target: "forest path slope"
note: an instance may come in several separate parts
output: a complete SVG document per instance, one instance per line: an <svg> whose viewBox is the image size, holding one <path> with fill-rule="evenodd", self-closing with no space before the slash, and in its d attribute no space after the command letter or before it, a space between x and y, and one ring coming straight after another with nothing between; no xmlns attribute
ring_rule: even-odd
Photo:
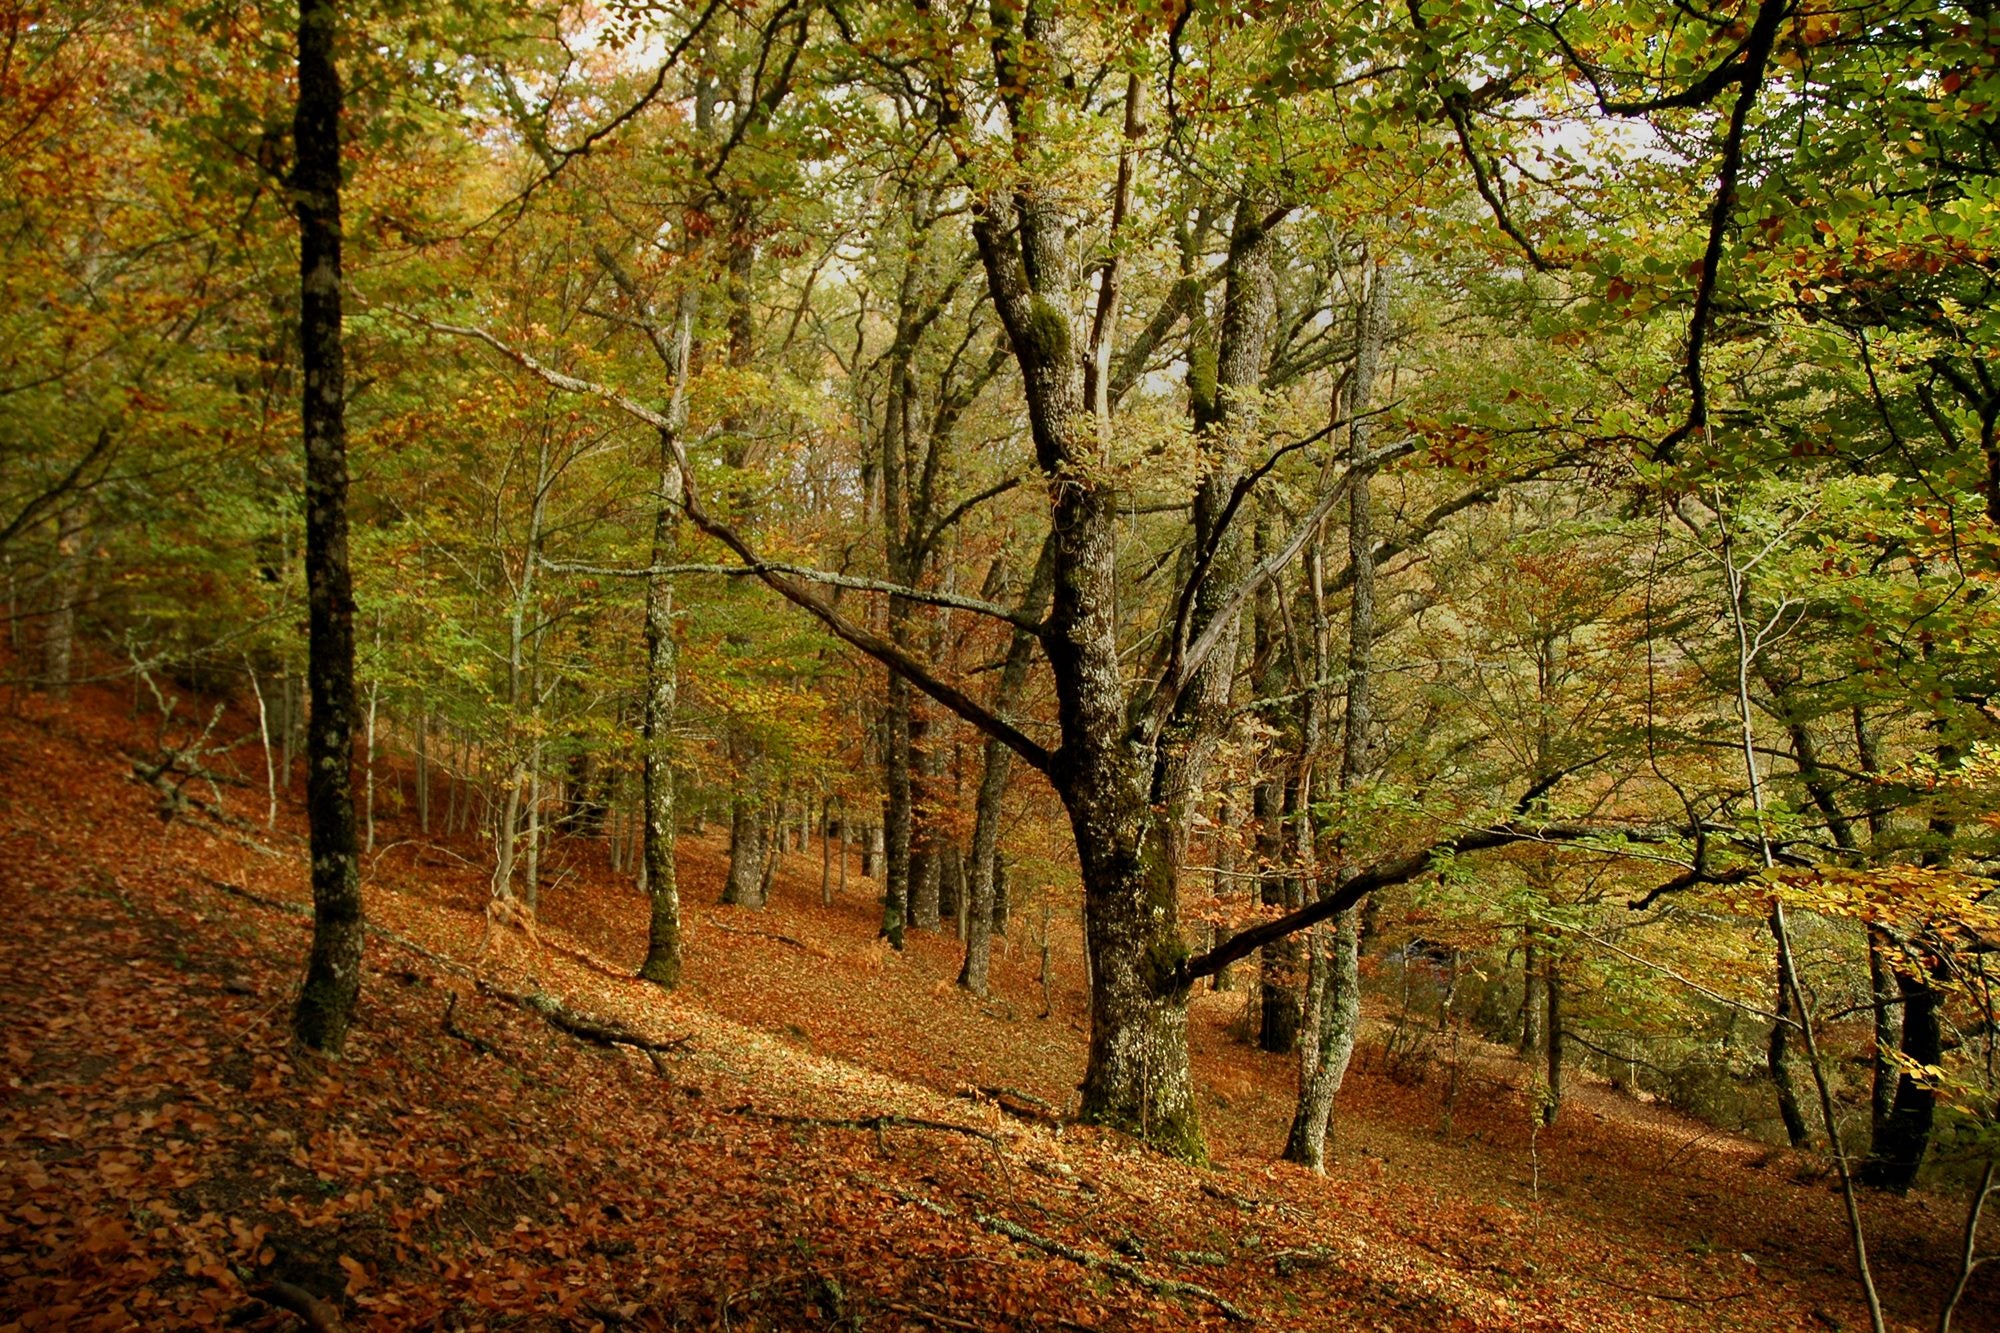
<svg viewBox="0 0 2000 1333"><path fill-rule="evenodd" d="M689 989L672 997L615 974L632 959L640 901L579 847L549 896L547 952L510 937L489 956L485 989L469 973L483 922L475 854L408 840L371 862L371 936L361 1018L346 1061L330 1066L294 1056L284 1026L305 936L303 855L295 808L269 834L239 818L257 802L228 793L233 816L160 815L158 794L129 775L154 738L107 694L84 692L68 707L29 697L0 722L0 956L0 1328L297 1326L250 1292L284 1282L335 1304L353 1328L1178 1328L1212 1327L1436 1329L1800 1329L1855 1325L1831 1195L1679 1127L1581 1103L1526 1156L1526 1118L1499 1065L1481 1065L1441 1136L1435 1094L1362 1070L1344 1103L1340 1159L1324 1181L1269 1160L1282 1120L1284 1065L1227 1039L1228 995L1197 1002L1197 1054L1218 1168L1184 1168L1095 1131L1023 1121L960 1091L999 1083L1061 1105L1081 1066L1074 976L1059 968L1055 1012L1044 1021L1029 963L1008 959L993 1003L951 991L949 943L929 938L899 959L869 943L864 883L831 909L817 905L817 877L785 878L764 915L694 907ZM1899 1324L1916 1327L1950 1251L1949 1210L1922 1198L1874 1205ZM504 996L545 997L673 1048L658 1058L579 1041ZM700 905L717 884L714 846L690 842L683 891ZM1960 1325L1994 1327L1990 1303Z"/></svg>

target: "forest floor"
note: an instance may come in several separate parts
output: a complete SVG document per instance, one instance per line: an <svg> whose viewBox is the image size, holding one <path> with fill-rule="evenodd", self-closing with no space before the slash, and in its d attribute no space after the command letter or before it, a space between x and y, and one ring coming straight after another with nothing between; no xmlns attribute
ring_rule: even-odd
<svg viewBox="0 0 2000 1333"><path fill-rule="evenodd" d="M1086 1036L1074 930L1056 932L1052 1014L1043 1018L1038 955L1021 924L984 1003L954 988L955 941L921 932L900 956L875 943L873 885L850 875L846 896L822 906L818 849L787 857L766 911L719 908L720 840L685 838L679 865L689 928L688 983L673 996L628 978L643 951L646 903L595 841L559 840L545 868L542 950L510 932L474 970L489 876L471 839L420 838L407 816L383 821L365 879L371 930L359 1020L342 1062L295 1055L285 1028L307 936L303 822L294 795L267 831L262 785L221 788L224 809L163 815L159 790L134 778L134 760L159 753L158 727L105 689L60 705L38 695L0 699L0 1284L0 1333L19 1328L299 1328L301 1320L256 1296L309 1293L348 1328L1187 1329L1217 1327L1449 1330L1864 1329L1834 1182L1823 1167L1581 1082L1554 1128L1531 1132L1524 1070L1502 1050L1464 1047L1448 1116L1445 1075L1391 1077L1378 1018L1341 1096L1331 1170L1322 1178L1279 1162L1295 1067L1230 1035L1244 997L1206 992L1195 1000L1192 1041L1213 1166L1181 1166L1116 1135L1041 1118L1073 1105ZM1864 1202L1892 1326L1927 1329L1956 1266L1960 1205L1921 1193ZM667 1047L598 1046L560 1030L528 1003L548 1000ZM2000 1329L2000 1291L1988 1277L1954 1326Z"/></svg>

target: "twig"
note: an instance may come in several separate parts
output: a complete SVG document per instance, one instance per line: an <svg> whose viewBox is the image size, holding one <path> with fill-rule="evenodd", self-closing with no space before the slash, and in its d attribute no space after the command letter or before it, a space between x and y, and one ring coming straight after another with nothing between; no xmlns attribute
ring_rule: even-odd
<svg viewBox="0 0 2000 1333"><path fill-rule="evenodd" d="M281 1280L272 1280L248 1290L250 1296L269 1305L291 1312L315 1333L343 1333L344 1326L335 1308L303 1288Z"/></svg>
<svg viewBox="0 0 2000 1333"><path fill-rule="evenodd" d="M455 1004L460 995L454 990L449 993L442 1021L443 1031L448 1035L472 1047L475 1052L482 1056L498 1057L500 1053L496 1047L475 1035L466 1032L457 1027L454 1021Z"/></svg>
<svg viewBox="0 0 2000 1333"><path fill-rule="evenodd" d="M962 1090L957 1095L966 1099L987 1098L1002 1112L1023 1120L1055 1126L1065 1124L1063 1114L1051 1103L1035 1095L1008 1086L979 1086Z"/></svg>
<svg viewBox="0 0 2000 1333"><path fill-rule="evenodd" d="M885 1301L881 1303L884 1309L944 1327L967 1330L971 1333L980 1333L989 1326L962 1320L920 1307L891 1301Z"/></svg>

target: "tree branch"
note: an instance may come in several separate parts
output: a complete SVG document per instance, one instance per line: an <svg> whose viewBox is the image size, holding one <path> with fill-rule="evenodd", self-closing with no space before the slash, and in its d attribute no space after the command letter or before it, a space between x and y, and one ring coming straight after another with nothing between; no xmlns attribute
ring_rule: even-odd
<svg viewBox="0 0 2000 1333"><path fill-rule="evenodd" d="M682 480L680 503L693 524L729 549L769 587L816 618L839 639L875 659L972 724L1003 741L1033 767L1046 774L1054 761L1049 750L942 678L903 647L845 619L830 603L766 562L731 526L709 514L700 501L698 485L678 431L666 416L613 387L567 375L480 328L452 325L400 310L398 314L432 330L480 342L555 388L599 399L662 433Z"/></svg>

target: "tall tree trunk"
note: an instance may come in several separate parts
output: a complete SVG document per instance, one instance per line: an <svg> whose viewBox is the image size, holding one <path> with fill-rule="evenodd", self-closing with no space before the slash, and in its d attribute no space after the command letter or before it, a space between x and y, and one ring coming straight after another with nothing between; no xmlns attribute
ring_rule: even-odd
<svg viewBox="0 0 2000 1333"><path fill-rule="evenodd" d="M1331 894L1355 874L1347 805L1368 772L1372 709L1372 646L1376 635L1374 543L1368 458L1370 434L1362 417L1370 404L1388 326L1389 277L1385 267L1372 272L1367 299L1358 322L1356 363L1348 397L1349 439L1348 541L1351 582L1342 749L1337 781L1342 821L1336 840L1339 861L1335 875L1322 881L1321 896ZM1323 1172L1326 1128L1354 1048L1360 1016L1359 911L1351 906L1312 938L1306 1011L1312 1020L1302 1034L1301 1083L1285 1157ZM1313 757L1322 729L1323 696L1332 667L1320 551L1309 553L1306 588L1313 614L1313 682L1307 694L1301 730L1304 806L1299 836L1308 848L1314 840Z"/></svg>
<svg viewBox="0 0 2000 1333"><path fill-rule="evenodd" d="M1212 890L1218 902L1235 895L1238 845L1238 797L1227 789L1218 800L1216 830L1213 853L1215 870ZM1235 988L1232 968L1224 967L1218 971L1212 980L1212 990L1225 993Z"/></svg>
<svg viewBox="0 0 2000 1333"><path fill-rule="evenodd" d="M834 843L832 800L831 795L822 797L820 806L819 831L822 855L821 896L823 906L830 906L833 900L833 885L832 862ZM844 869L844 848L842 852Z"/></svg>
<svg viewBox="0 0 2000 1333"><path fill-rule="evenodd" d="M984 742L981 784L975 799L975 817L970 854L965 953L957 983L983 999L988 993L992 934L997 920L1004 921L998 899L999 839L1005 797L1014 755L1003 742L989 735ZM1013 709L1028 678L1036 645L1035 635L1018 627L1011 638L994 698L994 711L1004 716ZM1046 540L1019 607L1024 616L1039 616L1047 600L1053 573L1054 541Z"/></svg>
<svg viewBox="0 0 2000 1333"><path fill-rule="evenodd" d="M722 900L725 904L748 907L764 907L768 862L773 859L767 845L769 838L762 800L755 795L738 793L731 800L730 858L728 875Z"/></svg>
<svg viewBox="0 0 2000 1333"><path fill-rule="evenodd" d="M417 730L415 758L415 792L420 834L427 838L431 831L430 713L427 699L420 703Z"/></svg>
<svg viewBox="0 0 2000 1333"><path fill-rule="evenodd" d="M1772 1081L1778 1108L1790 1145L1795 1148L1804 1147L1810 1140L1810 1131L1799 1101L1790 1059L1789 1040L1796 1014L1792 1009L1790 988L1787 982L1788 961L1784 955L1789 942L1782 934L1776 920L1771 917L1770 927L1777 945L1775 1005L1778 1021L1773 1023L1767 1046L1766 1067Z"/></svg>
<svg viewBox="0 0 2000 1333"><path fill-rule="evenodd" d="M647 953L637 975L669 990L679 983L683 965L683 939L677 871L677 836L670 738L677 708L678 660L673 631L673 584L670 576L657 572L671 562L674 549L674 526L681 484L673 433L683 424L696 298L691 289L680 298L668 367L673 383L667 430L660 431L658 498L655 513L645 611L646 683L641 725L642 747L643 861L650 907Z"/></svg>
<svg viewBox="0 0 2000 1333"><path fill-rule="evenodd" d="M1519 1034L1516 1045L1518 1053L1525 1058L1537 1053L1541 1050L1544 1013L1542 986L1543 977L1538 934L1532 923L1522 926L1522 966L1523 996L1519 1014Z"/></svg>
<svg viewBox="0 0 2000 1333"><path fill-rule="evenodd" d="M1551 950L1544 950L1544 992L1546 1003L1545 1049L1545 1074L1541 1118L1543 1125L1553 1125L1558 1117L1563 1097L1565 1048L1562 1003L1563 995L1561 969L1557 955Z"/></svg>
<svg viewBox="0 0 2000 1333"><path fill-rule="evenodd" d="M1237 200L1224 279L1224 310L1212 362L1205 347L1191 347L1189 384L1192 424L1213 463L1196 488L1193 504L1193 550L1213 551L1209 573L1197 590L1190 620L1190 634L1206 630L1244 570L1239 525L1224 522L1229 506L1238 502L1246 452L1261 422L1261 390L1278 308L1272 240L1258 205L1246 197ZM1189 830L1221 732L1237 673L1240 615L1232 614L1219 645L1193 678L1163 730L1155 800L1168 810L1172 870L1177 874L1186 857Z"/></svg>
<svg viewBox="0 0 2000 1333"><path fill-rule="evenodd" d="M908 924L916 929L937 930L940 916L941 852L936 805L938 798L939 755L935 737L936 721L913 709L910 727L912 784L911 849L909 860Z"/></svg>
<svg viewBox="0 0 2000 1333"><path fill-rule="evenodd" d="M908 921L912 835L911 706L909 683L893 673L889 680L885 754L886 795L883 821L879 831L885 865L878 866L883 882L881 935L896 949L903 949Z"/></svg>
<svg viewBox="0 0 2000 1333"><path fill-rule="evenodd" d="M883 865L885 858L885 836L883 826L880 822L870 822L864 826L861 849L861 863L859 871L862 877L879 880L883 875Z"/></svg>
<svg viewBox="0 0 2000 1333"><path fill-rule="evenodd" d="M57 521L56 557L52 577L52 606L45 625L43 643L43 682L60 697L66 696L72 682L76 610L82 587L85 559L86 518L83 503L73 503L61 509Z"/></svg>
<svg viewBox="0 0 2000 1333"><path fill-rule="evenodd" d="M308 673L311 698L307 787L314 928L307 968L294 1013L293 1030L304 1047L336 1055L342 1049L359 994L364 930L352 781L355 708L353 598L348 553L345 387L342 327L340 119L343 95L334 56L338 17L337 0L301 0L298 27L298 88L294 132L296 163L290 183L300 232L300 330L303 377L302 419L305 457L306 567L308 590Z"/></svg>
<svg viewBox="0 0 2000 1333"><path fill-rule="evenodd" d="M683 964L683 940L677 870L674 780L671 765L670 738L677 706L677 650L672 630L674 588L670 576L655 574L648 578L645 614L646 689L642 721L642 850L650 908L647 952L637 975L669 990L679 983ZM673 512L667 489L678 477L669 458L663 461L662 500L655 512L652 563L657 569L671 560Z"/></svg>
<svg viewBox="0 0 2000 1333"><path fill-rule="evenodd" d="M1935 1116L1936 1091L1929 1083L1900 1072L1891 1106L1860 1173L1863 1182L1875 1188L1904 1192L1914 1185L1928 1148ZM1904 1060L1931 1068L1942 1063L1944 1038L1939 990L1912 965L1893 970L1903 1007L1900 1052Z"/></svg>
<svg viewBox="0 0 2000 1333"><path fill-rule="evenodd" d="M531 748L527 768L527 785L525 801L525 850L522 901L531 913L539 911L539 893L541 885L541 847L543 832L542 801L541 746L538 740Z"/></svg>
<svg viewBox="0 0 2000 1333"><path fill-rule="evenodd" d="M1873 1050L1871 1060L1871 1152L1884 1142L1893 1105L1898 1074L1888 1052L1898 1048L1901 1038L1897 1002L1897 988L1892 967L1886 955L1889 943L1884 932L1872 922L1867 928L1867 946L1872 1013Z"/></svg>
<svg viewBox="0 0 2000 1333"><path fill-rule="evenodd" d="M376 770L376 752L379 682L370 682L365 716L365 758L364 763L365 779L364 852L373 853L376 841L375 812L377 779Z"/></svg>

